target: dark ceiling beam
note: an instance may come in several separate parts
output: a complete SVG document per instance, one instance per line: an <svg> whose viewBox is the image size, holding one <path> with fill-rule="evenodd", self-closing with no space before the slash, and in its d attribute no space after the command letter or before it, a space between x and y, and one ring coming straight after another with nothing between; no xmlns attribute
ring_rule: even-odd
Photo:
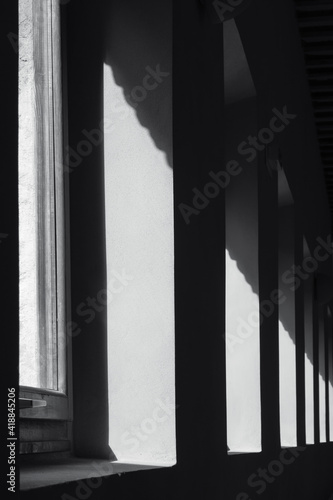
<svg viewBox="0 0 333 500"><path fill-rule="evenodd" d="M327 61L314 61L314 62L306 60L306 68L311 71L312 70L324 70L328 69L329 70L333 70L333 62L331 61L325 60Z"/></svg>
<svg viewBox="0 0 333 500"><path fill-rule="evenodd" d="M312 100L315 108L319 102L321 106L324 104L332 104L333 102L333 96L331 97L327 97L323 96L321 97L312 95Z"/></svg>
<svg viewBox="0 0 333 500"><path fill-rule="evenodd" d="M316 117L315 119L316 123L320 124L324 123L323 124L331 123L333 126L332 117L333 116L329 115L326 117Z"/></svg>
<svg viewBox="0 0 333 500"><path fill-rule="evenodd" d="M333 123L329 123L331 124L323 124L318 125L318 131L321 132L332 132L333 134Z"/></svg>
<svg viewBox="0 0 333 500"><path fill-rule="evenodd" d="M333 106L328 105L324 105L316 103L314 104L315 112L315 116L320 116L324 114L332 114L333 112Z"/></svg>
<svg viewBox="0 0 333 500"><path fill-rule="evenodd" d="M330 93L331 91L331 87L332 83L330 82L329 81L330 85L326 85L326 86L322 84L322 82L321 81L321 85L313 84L311 86L311 91L313 92L326 93Z"/></svg>
<svg viewBox="0 0 333 500"><path fill-rule="evenodd" d="M328 72L325 74L318 73L316 74L309 72L308 73L308 77L310 82L312 82L317 83L315 82L321 83L328 84L332 85L332 79L333 75L332 72Z"/></svg>
<svg viewBox="0 0 333 500"><path fill-rule="evenodd" d="M307 45L309 46L304 46L303 49L306 55L317 56L324 56L328 57L333 55L333 47L330 46L325 44L326 45L318 46L313 46Z"/></svg>
<svg viewBox="0 0 333 500"><path fill-rule="evenodd" d="M300 18L298 22L301 29L305 28L322 27L329 27L333 26L333 16L329 15L328 15L324 17L304 17Z"/></svg>
<svg viewBox="0 0 333 500"><path fill-rule="evenodd" d="M324 173L331 212L333 216L333 0L295 0L296 13L303 50L305 63L314 111L314 117L322 163L321 167Z"/></svg>
<svg viewBox="0 0 333 500"><path fill-rule="evenodd" d="M303 12L312 13L321 12L326 11L324 12L331 11L333 8L332 3L331 1L323 2L303 1L299 1L295 1L296 6L296 10L299 12Z"/></svg>
<svg viewBox="0 0 333 500"><path fill-rule="evenodd" d="M317 33L306 34L301 33L301 38L304 42L309 44L314 43L316 44L321 43L325 43L333 41L333 35L332 30L326 30L326 32L319 32L319 29Z"/></svg>

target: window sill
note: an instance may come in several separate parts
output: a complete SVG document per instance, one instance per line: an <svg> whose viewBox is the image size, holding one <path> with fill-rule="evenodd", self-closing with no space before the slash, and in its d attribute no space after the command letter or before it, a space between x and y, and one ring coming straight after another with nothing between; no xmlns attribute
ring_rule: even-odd
<svg viewBox="0 0 333 500"><path fill-rule="evenodd" d="M48 458L44 455L43 457L29 461L25 459L21 462L20 471L20 491L24 491L67 483L97 477L102 477L129 472L165 467L169 465L120 462L111 462L107 460L78 458L76 457L63 456L54 458Z"/></svg>

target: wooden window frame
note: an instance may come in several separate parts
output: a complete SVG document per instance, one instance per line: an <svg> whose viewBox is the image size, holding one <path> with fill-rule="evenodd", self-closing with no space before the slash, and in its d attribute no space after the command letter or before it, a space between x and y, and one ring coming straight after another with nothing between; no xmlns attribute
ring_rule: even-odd
<svg viewBox="0 0 333 500"><path fill-rule="evenodd" d="M64 116L63 96L62 53L60 0L32 0L33 48L35 111L34 122L36 138L34 152L36 173L37 207L37 253L38 257L37 280L39 293L38 298L38 324L41 337L45 340L41 351L46 362L42 373L43 384L53 389L47 389L25 386L20 386L20 398L38 402L42 401L47 405L21 409L20 416L22 427L20 434L20 453L62 451L71 449L72 395L71 356L71 339L66 330L70 309L69 247L68 180L64 174L63 161L63 144L66 131ZM46 421L52 421L54 425L48 425L48 432L36 431L36 426L42 428ZM66 421L66 436L58 431ZM26 430L30 428L35 428L34 433ZM59 440L67 442L59 446Z"/></svg>

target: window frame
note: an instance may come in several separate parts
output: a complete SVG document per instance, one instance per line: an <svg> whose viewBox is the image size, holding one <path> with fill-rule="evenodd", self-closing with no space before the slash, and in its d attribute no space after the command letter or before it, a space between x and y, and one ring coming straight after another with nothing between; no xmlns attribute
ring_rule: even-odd
<svg viewBox="0 0 333 500"><path fill-rule="evenodd" d="M60 449L57 440L62 439L56 425L47 439L45 448L33 445L36 435L27 431L27 422L31 421L31 428L39 421L67 421L68 451L72 446L71 441L73 413L72 404L71 346L71 337L66 333L70 310L69 228L69 191L68 180L64 174L63 161L63 147L67 134L65 97L66 91L62 36L61 0L32 0L33 48L35 111L34 122L36 140L34 150L34 156L37 173L36 183L38 228L37 243L38 267L37 271L39 294L38 306L40 331L44 332L46 339L44 347L45 360L54 359L54 347L56 354L56 358L50 369L47 362L44 374L44 382L54 389L48 389L19 385L19 397L32 400L45 401L47 405L21 409L19 417L25 421L24 430L20 434L20 453L32 453L42 451L56 451Z"/></svg>

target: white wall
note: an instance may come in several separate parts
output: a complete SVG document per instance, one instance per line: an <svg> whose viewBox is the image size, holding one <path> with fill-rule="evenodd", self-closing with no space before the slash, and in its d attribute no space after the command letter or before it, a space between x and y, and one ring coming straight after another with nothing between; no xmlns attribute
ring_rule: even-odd
<svg viewBox="0 0 333 500"><path fill-rule="evenodd" d="M169 465L175 463L176 456L175 445L174 337L174 277L173 224L173 172L167 161L165 153L157 149L148 129L140 124L135 110L126 102L122 88L116 85L111 67L104 65L105 162L106 231L108 283L109 291L108 322L109 404L109 444L119 460ZM115 284L112 290L111 277L116 273L127 275L122 285Z"/></svg>

